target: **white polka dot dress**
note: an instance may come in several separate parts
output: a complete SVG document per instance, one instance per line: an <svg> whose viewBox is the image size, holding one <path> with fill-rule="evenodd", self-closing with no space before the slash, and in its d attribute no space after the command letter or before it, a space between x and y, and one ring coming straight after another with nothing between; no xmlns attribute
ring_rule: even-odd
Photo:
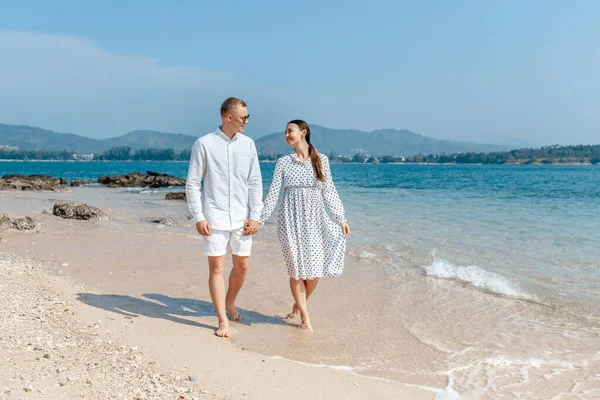
<svg viewBox="0 0 600 400"><path fill-rule="evenodd" d="M310 158L304 162L299 160L295 152L281 158L277 161L270 190L265 200L260 222L264 223L272 213L278 202L281 184L284 188L284 197L278 220L278 235L290 277L297 279L311 279L319 277L336 277L343 273L346 239L340 224L346 221L343 207L332 180L328 157L319 153L325 181L321 182L316 179ZM331 214L333 221L327 213Z"/></svg>

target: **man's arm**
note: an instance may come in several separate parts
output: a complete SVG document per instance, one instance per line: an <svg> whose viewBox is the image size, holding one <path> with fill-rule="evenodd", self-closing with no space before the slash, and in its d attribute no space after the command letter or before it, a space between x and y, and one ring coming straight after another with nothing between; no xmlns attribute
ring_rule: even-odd
<svg viewBox="0 0 600 400"><path fill-rule="evenodd" d="M263 207L262 196L263 192L262 183L262 179L258 157L258 156L254 142L252 142L253 159L250 168L248 180L248 192L250 212L250 216L245 225L245 235L250 235L256 233L259 225L258 223Z"/></svg>

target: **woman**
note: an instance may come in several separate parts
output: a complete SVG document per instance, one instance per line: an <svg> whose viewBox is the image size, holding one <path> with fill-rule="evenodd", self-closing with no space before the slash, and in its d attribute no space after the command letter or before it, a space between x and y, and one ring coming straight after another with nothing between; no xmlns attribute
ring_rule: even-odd
<svg viewBox="0 0 600 400"><path fill-rule="evenodd" d="M285 138L289 146L294 146L294 151L290 155L284 156L277 161L270 190L265 200L260 222L264 223L272 213L278 201L280 189L283 182L285 194L278 220L278 234L290 278L290 286L295 302L291 317L299 313L302 321L300 328L313 332L307 308L307 300L316 288L321 276L334 277L341 275L343 271L346 238L350 231L344 213L344 209L332 180L328 158L318 152L310 142L310 129L307 123L301 120L293 120L286 125ZM326 209L330 212L335 222L331 221Z"/></svg>

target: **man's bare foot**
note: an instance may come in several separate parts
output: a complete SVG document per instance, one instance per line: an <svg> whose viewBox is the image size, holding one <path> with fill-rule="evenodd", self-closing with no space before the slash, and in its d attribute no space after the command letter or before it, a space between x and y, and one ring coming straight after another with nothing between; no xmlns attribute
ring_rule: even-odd
<svg viewBox="0 0 600 400"><path fill-rule="evenodd" d="M310 323L310 320L305 320L307 321L303 321L298 327L298 328L309 332L313 332L313 329Z"/></svg>
<svg viewBox="0 0 600 400"><path fill-rule="evenodd" d="M243 319L241 315L237 310L235 306L236 305L226 306L228 314L230 320L236 322L238 322L242 320Z"/></svg>
<svg viewBox="0 0 600 400"><path fill-rule="evenodd" d="M229 338L230 336L228 329L228 322L226 321L219 323L219 327L218 328L215 332L215 335L221 337Z"/></svg>

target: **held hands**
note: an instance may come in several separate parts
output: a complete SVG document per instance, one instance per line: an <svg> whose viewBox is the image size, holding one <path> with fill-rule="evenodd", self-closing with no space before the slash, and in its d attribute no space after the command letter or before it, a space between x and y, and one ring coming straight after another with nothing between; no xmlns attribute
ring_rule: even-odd
<svg viewBox="0 0 600 400"><path fill-rule="evenodd" d="M245 224L244 225L244 234L242 235L246 236L253 235L257 233L259 228L259 222L252 220L246 220Z"/></svg>
<svg viewBox="0 0 600 400"><path fill-rule="evenodd" d="M350 228L348 224L348 223L345 222L341 224L342 229L345 236L346 237L348 236L350 232Z"/></svg>
<svg viewBox="0 0 600 400"><path fill-rule="evenodd" d="M196 228L199 234L203 236L210 236L211 234L211 230L209 225L207 221L205 220L196 223Z"/></svg>
<svg viewBox="0 0 600 400"><path fill-rule="evenodd" d="M244 226L244 236L252 235L258 232L259 224L257 221L247 220ZM196 228L199 234L203 236L211 236L211 231L208 221L204 220L196 223Z"/></svg>

